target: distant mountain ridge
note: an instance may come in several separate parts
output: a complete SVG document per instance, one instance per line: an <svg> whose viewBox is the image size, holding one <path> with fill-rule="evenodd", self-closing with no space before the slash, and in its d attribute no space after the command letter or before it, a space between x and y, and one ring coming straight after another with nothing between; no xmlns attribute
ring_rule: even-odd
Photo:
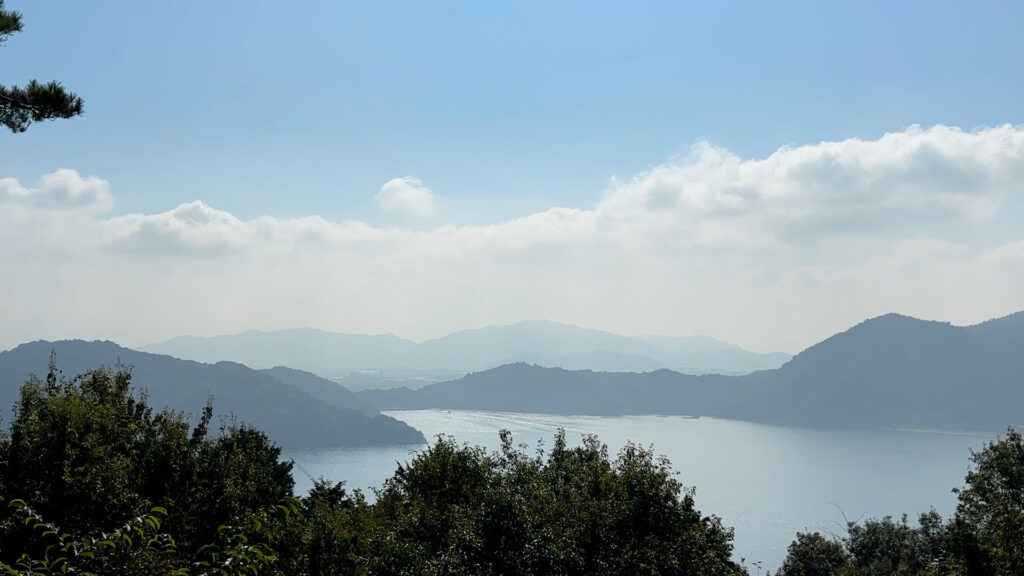
<svg viewBox="0 0 1024 576"><path fill-rule="evenodd" d="M800 422L809 425L863 425L905 427L974 429L989 430L1024 424L1024 313L1018 313L962 328L948 323L922 320L898 314L889 314L866 320L803 351L779 369L747 376L772 394L752 399L742 409L746 418L763 412L765 421L785 422L800 414Z"/></svg>
<svg viewBox="0 0 1024 576"><path fill-rule="evenodd" d="M604 415L631 414L678 414L713 416L786 425L822 427L904 427L998 431L1009 425L1024 425L1024 313L1019 313L967 327L891 314L864 321L805 350L779 368L741 376L689 376L666 370L637 374L620 374L559 370L521 363L505 366L416 390L369 390L356 393L384 409L445 408Z"/></svg>
<svg viewBox="0 0 1024 576"><path fill-rule="evenodd" d="M665 369L638 374L550 368L522 363L515 363L468 375L457 380L427 386L418 390L405 388L358 391L358 395L387 410L440 408L446 409L547 413L610 416L633 414L667 414L698 415L719 414L733 396L745 394L744 383L735 378L718 375L700 376L686 375Z"/></svg>
<svg viewBox="0 0 1024 576"><path fill-rule="evenodd" d="M235 414L241 421L263 430L276 442L288 448L406 444L423 443L423 435L402 422L380 414L369 404L338 385L309 374L287 369L257 371L235 362L207 364L127 349L110 342L54 341L35 341L0 353L0 413L5 413L4 422L10 422L10 408L16 401L20 387L31 374L45 375L51 350L56 353L57 367L69 377L91 369L122 364L132 367L133 387L147 391L150 405L157 409L167 407L195 415L201 412L209 397L213 395L215 415Z"/></svg>
<svg viewBox="0 0 1024 576"><path fill-rule="evenodd" d="M709 337L627 336L548 321L529 321L505 326L493 326L456 332L440 338L418 343L391 335L359 335L334 333L311 329L282 330L269 332L247 331L240 334L209 337L177 337L162 343L143 346L142 350L205 362L229 360L260 368L283 365L310 371L326 377L343 376L352 372L377 371L410 376L436 375L440 380L513 362L527 362L546 366L623 372L669 368L689 373L742 373L777 367L791 357L783 353L758 354Z"/></svg>
<svg viewBox="0 0 1024 576"><path fill-rule="evenodd" d="M359 397L343 386L337 383L320 377L312 373L282 366L278 366L273 368L260 370L283 383L297 388L317 399L325 403L342 409L359 411L368 416L377 416L379 412L374 405Z"/></svg>

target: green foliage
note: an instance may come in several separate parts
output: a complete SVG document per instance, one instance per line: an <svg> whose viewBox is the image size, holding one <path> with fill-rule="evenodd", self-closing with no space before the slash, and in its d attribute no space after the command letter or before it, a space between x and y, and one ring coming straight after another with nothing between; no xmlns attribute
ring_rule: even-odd
<svg viewBox="0 0 1024 576"><path fill-rule="evenodd" d="M6 430L2 426L2 419L0 419L0 503L7 501L8 498L7 494L6 481L9 458L10 444Z"/></svg>
<svg viewBox="0 0 1024 576"><path fill-rule="evenodd" d="M182 512L175 520L181 519L174 527L191 549L202 542L207 542L222 524L230 523L254 510L273 505L292 496L294 482L291 473L292 463L280 461L281 449L273 444L262 432L247 427L230 424L222 427L220 436L214 439L197 439L194 433L187 471L179 486L168 493L170 503ZM204 419L209 418L209 408Z"/></svg>
<svg viewBox="0 0 1024 576"><path fill-rule="evenodd" d="M863 576L914 576L922 574L945 573L943 557L943 543L945 536L945 527L939 514L933 511L920 515L917 528L910 526L905 515L898 523L890 517L849 525L846 545L852 555L854 569L848 573Z"/></svg>
<svg viewBox="0 0 1024 576"><path fill-rule="evenodd" d="M373 509L358 490L352 494L347 493L342 483L331 483L322 479L316 481L309 494L293 512L284 516L279 516L272 531L273 539L272 544L279 553L278 570L285 575L299 574L313 576L341 576L365 573L368 541L375 529Z"/></svg>
<svg viewBox="0 0 1024 576"><path fill-rule="evenodd" d="M851 563L851 558L843 543L833 538L827 538L819 533L797 533L796 538L788 547L787 555L778 573L779 576L830 576L843 573L848 570Z"/></svg>
<svg viewBox="0 0 1024 576"><path fill-rule="evenodd" d="M971 453L972 468L967 475L965 488L954 490L960 497L955 517L947 523L934 510L921 515L916 526L910 526L905 515L899 522L888 517L847 524L847 537L842 540L828 540L818 534L797 534L780 572L785 576L819 574L834 574L848 576L1024 576L1024 438L1011 428L1004 437L988 444L980 451Z"/></svg>
<svg viewBox="0 0 1024 576"><path fill-rule="evenodd" d="M169 535L159 532L166 510L156 507L148 514L133 518L117 529L96 536L74 537L64 532L56 525L47 521L23 501L14 499L10 504L14 512L13 520L33 530L46 546L39 557L23 552L11 565L0 561L0 571L11 576L63 574L121 574L127 576L161 575L174 576L188 575L188 570L177 565L175 541Z"/></svg>
<svg viewBox="0 0 1024 576"><path fill-rule="evenodd" d="M702 517L694 507L692 493L682 489L665 460L655 459L650 451L628 444L614 461L609 458L606 447L590 436L581 447L569 449L560 431L550 454L532 457L512 447L509 435L503 435L504 449L499 455L459 445L443 437L387 481L375 507L378 526L370 545L369 573L390 574L737 574L743 571L730 561L732 533L715 518Z"/></svg>
<svg viewBox="0 0 1024 576"><path fill-rule="evenodd" d="M292 513L298 508L295 499L288 499L273 512L263 509L249 514L240 526L219 526L217 542L200 547L194 560L185 561L173 537L161 531L162 519L168 514L165 509L155 508L148 514L133 518L116 530L98 535L74 537L64 532L56 525L47 521L23 501L17 499L11 503L15 520L36 532L46 546L38 556L24 553L10 564L0 561L0 572L12 576L70 574L93 575L114 574L126 576L249 576L274 573L277 558L266 542L270 539L269 526L275 512Z"/></svg>
<svg viewBox="0 0 1024 576"><path fill-rule="evenodd" d="M966 477L966 486L958 491L959 499L957 511L957 540L967 566L972 570L1001 575L1024 575L1024 437L1011 427L1005 437L986 445L981 451L971 453L973 468Z"/></svg>
<svg viewBox="0 0 1024 576"><path fill-rule="evenodd" d="M126 525L94 535L95 525L113 518L102 514L97 496L96 521L92 526L77 514L62 514L65 519L83 522L76 532L62 531L24 504L15 507L29 522L8 521L6 532L21 539L5 540L0 555L9 574L66 573L185 575L273 574L336 575L378 574L743 574L743 570L730 561L732 533L715 518L703 517L694 507L692 491L682 489L666 461L654 458L650 451L628 444L613 461L604 446L591 436L578 448L569 448L560 432L549 455L527 456L505 433L503 451L497 455L442 439L398 470L378 495L378 503L370 506L359 491L349 495L342 485L319 480L305 499L285 498L273 509L244 499L246 493L291 471L273 466L277 455L256 434L235 432L213 442L202 439L210 417L209 408L190 438L178 429L171 447L185 454L191 446L207 481L215 481L216 488L199 481L193 494L215 489L223 502L207 501L198 508L210 516L230 515L232 522L208 529L209 519L194 515L185 499L166 498L185 510L161 509L130 518ZM55 418L67 425L66 412L77 414L83 390L103 400L90 419L89 434L76 430L81 444L69 444L69 452L87 460L97 454L81 455L82 446L98 449L97 436L109 440L105 456L119 456L132 444L102 424L122 415L128 428L144 427L152 414L139 408L145 401L131 398L124 371L61 383L52 372L47 384L27 384L23 406L36 408L17 411L18 442L23 443L29 423L49 431ZM43 494L41 489L34 494L42 503L63 502L64 495ZM161 467L134 468L132 473L144 476ZM151 479L130 486L167 486ZM58 489L77 489L66 478ZM45 442L45 436L34 434L34 443ZM30 538L10 524L29 530ZM185 525L172 526L173 517Z"/></svg>
<svg viewBox="0 0 1024 576"><path fill-rule="evenodd" d="M266 508L248 513L239 525L218 527L218 542L200 547L198 551L199 559L191 563L195 574L199 576L223 576L273 574L281 574L276 568L278 557L270 543L273 539L273 520L280 515L289 516L299 508L299 499L288 498L271 510Z"/></svg>
<svg viewBox="0 0 1024 576"><path fill-rule="evenodd" d="M5 9L3 0L0 0L0 46L12 35L22 31L23 25L21 14L15 11L10 11Z"/></svg>
<svg viewBox="0 0 1024 576"><path fill-rule="evenodd" d="M12 495L22 498L72 532L91 527L111 529L150 504L144 500L139 467L152 453L162 451L166 440L172 437L183 422L167 418L155 418L143 399L135 399L130 392L130 374L126 371L95 371L71 380L60 381L52 366L45 383L34 378L23 386L12 424L5 485Z"/></svg>
<svg viewBox="0 0 1024 576"><path fill-rule="evenodd" d="M889 517L868 520L861 523L848 522L846 539L827 538L818 533L799 533L788 549L787 556L779 572L779 576L921 576L959 573L946 552L946 526L938 513L931 511L920 516L917 527L911 526L905 516L898 522Z"/></svg>
<svg viewBox="0 0 1024 576"><path fill-rule="evenodd" d="M349 494L342 484L318 480L306 498L292 498L291 462L281 462L281 450L263 433L226 419L212 435L213 404L207 405L193 427L182 413L151 410L144 394L134 393L128 368L98 369L73 378L62 377L52 359L46 379L33 378L22 387L9 434L0 435L0 499L15 498L7 514L0 510L0 574L114 574L166 576L297 575L654 575L730 575L747 573L731 560L733 531L695 509L694 490L683 488L668 462L642 447L628 443L614 459L595 437L586 437L580 447L569 447L561 430L549 451L515 447L505 431L499 453L461 445L444 436L397 470L370 505L359 491ZM830 539L818 534L797 534L779 574L786 576L1020 576L1024 547L1024 438L1013 430L970 457L974 465L959 496L957 515L947 523L934 511L921 515L915 525L888 517L847 524L847 537Z"/></svg>
<svg viewBox="0 0 1024 576"><path fill-rule="evenodd" d="M34 79L24 87L0 85L0 124L17 133L26 131L32 122L61 118L70 118L82 114L84 109L84 101L75 94L66 90L59 82L53 81L42 83ZM21 13L4 9L4 1L0 0L0 46L12 35L23 30Z"/></svg>
<svg viewBox="0 0 1024 576"><path fill-rule="evenodd" d="M203 544L216 540L219 528L292 495L291 462L280 462L280 450L261 432L226 421L217 437L208 436L213 406L207 406L193 431L182 414L166 411L155 413L147 406L145 395L134 396L129 369L98 369L71 379L61 378L53 362L45 381L33 378L22 387L0 471L0 483L7 497L23 499L42 515L74 536L110 530L158 505L171 510L163 525L184 553L191 555ZM43 545L36 534L15 523L0 525L0 541L11 544L0 550L0 560L11 561L6 549L40 550Z"/></svg>

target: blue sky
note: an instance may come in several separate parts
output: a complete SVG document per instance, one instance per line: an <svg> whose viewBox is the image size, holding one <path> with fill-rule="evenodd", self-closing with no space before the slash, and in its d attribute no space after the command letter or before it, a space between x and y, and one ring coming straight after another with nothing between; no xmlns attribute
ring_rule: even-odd
<svg viewBox="0 0 1024 576"><path fill-rule="evenodd" d="M372 196L390 178L414 174L453 202L460 223L492 221L557 205L592 205L613 175L630 178L705 139L745 157L765 156L780 146L856 137L873 138L911 124L948 124L965 128L1022 122L1024 42L1017 27L1024 17L1020 2L676 3L298 2L12 2L7 3L25 14L26 30L2 48L3 82L56 77L86 98L87 114L79 120L36 127L24 136L0 140L0 173L30 180L61 166L104 177L119 191L118 208L125 211L165 209L196 197L241 216L318 213L335 218L377 219Z"/></svg>
<svg viewBox="0 0 1024 576"><path fill-rule="evenodd" d="M0 135L0 175L28 187L61 167L101 179L110 190L102 218L163 213L195 200L248 224L261 216L282 219L315 216L331 223L356 222L373 228L415 231L506 224L560 207L591 212L624 184L667 166L691 164L704 142L742 161L764 160L778 149L852 140L875 141L914 125L951 127L968 132L1024 123L1024 36L1018 33L1024 7L1020 2L691 3L279 2L7 1L24 14L26 29L0 48L0 83L57 78L86 98L86 114L78 119L35 125L24 135ZM557 319L625 331L709 332L765 348L798 348L866 313L899 308L905 303L880 290L844 315L806 326L773 344L767 332L746 334L739 319L718 324L707 318L690 325L684 313L676 324L615 319L573 313ZM1018 240L1021 209L1013 190L997 189L969 227L922 218L900 241L927 237L986 251ZM143 341L176 334L301 325L428 336L464 325L424 320L424 325L300 314L265 317L249 327L239 318L195 327L161 321L126 337ZM1011 297L988 309L957 307L964 294L951 292L942 303L915 312L950 320L967 320L1024 305ZM412 194L430 194L418 210L382 209L381 187L402 176L417 179ZM470 326L517 319L494 312L500 306L480 303L481 309L458 320ZM776 270L792 272L835 261L820 249ZM26 316L24 326L47 325L38 336L72 333L73 326ZM552 303L514 308L518 317L549 317L562 308ZM573 286L584 286L589 275L566 279ZM988 183L1007 176L974 173ZM27 329L6 340L36 335ZM467 273L456 262L447 273Z"/></svg>

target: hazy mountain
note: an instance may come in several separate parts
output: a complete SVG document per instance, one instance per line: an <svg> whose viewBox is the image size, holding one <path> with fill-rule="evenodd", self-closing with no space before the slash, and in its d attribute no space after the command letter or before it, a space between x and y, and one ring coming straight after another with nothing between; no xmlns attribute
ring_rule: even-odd
<svg viewBox="0 0 1024 576"><path fill-rule="evenodd" d="M278 380L272 373L296 383L302 376L286 370L260 372L234 362L206 364L131 350L109 342L62 341L56 342L37 341L0 353L0 404L6 412L5 421L9 422L10 411L6 409L15 403L20 385L32 374L45 375L51 349L56 351L58 366L65 375L74 375L96 367L121 363L132 367L133 385L147 392L154 408L166 407L198 415L212 394L216 414L235 414L240 421L254 425L267 433L275 442L289 448L354 445L375 445L420 443L424 441L422 434L402 422L386 416L365 414L366 403L334 384L342 392L338 395L321 382L308 381L298 387ZM300 388L315 389L320 399Z"/></svg>
<svg viewBox="0 0 1024 576"><path fill-rule="evenodd" d="M592 415L657 414L707 415L720 413L734 398L746 394L747 383L725 376L693 376L665 370L638 374L567 370L516 363L469 375L457 380L435 384L416 390L406 388L361 391L356 393L383 409L406 409L437 408Z"/></svg>
<svg viewBox="0 0 1024 576"><path fill-rule="evenodd" d="M321 401L338 408L350 410L357 410L369 416L375 416L380 413L375 406L357 396L353 392L336 382L322 378L313 373L281 366L268 369L261 370L281 382L295 387Z"/></svg>
<svg viewBox="0 0 1024 576"><path fill-rule="evenodd" d="M353 391L369 389L386 389L402 387L417 389L430 384L456 379L465 375L465 371L442 370L390 369L385 371L373 370L353 371L341 376L330 377L330 380L334 381Z"/></svg>
<svg viewBox="0 0 1024 576"><path fill-rule="evenodd" d="M641 335L636 338L671 353L679 355L688 355L698 353L730 351L741 351L742 349L737 345L707 336L685 336Z"/></svg>
<svg viewBox="0 0 1024 576"><path fill-rule="evenodd" d="M965 328L893 314L868 320L803 351L779 369L748 376L767 392L746 402L739 410L744 417L769 421L815 425L854 425L989 429L1024 423L1024 314L1020 313Z"/></svg>
<svg viewBox="0 0 1024 576"><path fill-rule="evenodd" d="M529 321L505 326L495 326L461 331L433 340L422 343L420 347L425 356L450 366L460 366L472 369L489 368L518 358L539 355L548 357L578 355L598 351L611 351L624 355L655 357L663 351L656 347L640 340L612 333L548 321Z"/></svg>
<svg viewBox="0 0 1024 576"><path fill-rule="evenodd" d="M726 350L710 352L703 352L674 356L667 359L667 363L673 370L689 374L711 374L740 375L747 374L760 370L769 370L779 367L791 358L790 354L780 353L771 353L759 354L740 349L741 350Z"/></svg>
<svg viewBox="0 0 1024 576"><path fill-rule="evenodd" d="M974 326L960 327L892 314L868 320L803 351L780 368L742 376L687 376L666 370L637 374L618 374L560 370L517 364L473 374L461 379L427 386L419 390L362 391L357 394L383 408L448 408L607 415L639 413L709 415L791 425L839 427L913 427L955 429L998 430L1008 425L1024 424L1024 312Z"/></svg>
<svg viewBox="0 0 1024 576"><path fill-rule="evenodd" d="M308 329L268 331L251 330L239 334L207 337L180 336L162 343L140 347L142 351L164 354L202 362L235 361L256 368L271 368L275 366L287 366L313 372L325 377L340 376L352 371L400 367L403 359L416 357L417 343L391 335L367 335L334 333Z"/></svg>
<svg viewBox="0 0 1024 576"><path fill-rule="evenodd" d="M160 344L145 346L143 350L206 362L229 360L260 368L285 365L313 372L326 377L340 377L370 372L372 377L393 384L406 378L413 385L417 378L458 375L520 361L558 367L615 371L641 371L668 368L694 373L742 373L776 367L790 357L784 354L755 354L728 343L705 337L682 338L659 336L630 337L548 321L530 321L511 325L465 330L419 344L390 335L378 336L339 334L307 329L270 332L249 331L237 335L206 338L179 337ZM356 387L363 378L355 377L347 385Z"/></svg>
<svg viewBox="0 0 1024 576"><path fill-rule="evenodd" d="M568 370L588 370L610 372L647 372L668 368L665 364L648 356L640 355L622 354L605 350L555 356L531 355L510 359L510 363L523 363L552 368L562 368Z"/></svg>
<svg viewBox="0 0 1024 576"><path fill-rule="evenodd" d="M686 373L699 374L711 373L730 374L741 374L778 368L792 357L787 353L753 353L731 343L705 336L689 336L683 337L651 335L643 335L638 338L672 354L667 361L672 369Z"/></svg>

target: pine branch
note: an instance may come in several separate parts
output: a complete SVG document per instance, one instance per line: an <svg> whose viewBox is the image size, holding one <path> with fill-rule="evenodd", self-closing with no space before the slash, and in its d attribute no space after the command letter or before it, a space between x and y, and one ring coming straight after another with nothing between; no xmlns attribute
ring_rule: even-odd
<svg viewBox="0 0 1024 576"><path fill-rule="evenodd" d="M32 79L25 88L14 86L15 87L0 86L0 123L15 133L24 132L32 122L61 118L70 118L82 114L84 107L84 101L74 93L67 91L59 82L54 81L44 84Z"/></svg>
<svg viewBox="0 0 1024 576"><path fill-rule="evenodd" d="M61 118L70 118L82 114L84 107L84 101L74 93L68 91L56 80L44 84L32 79L25 87L0 85L0 123L15 133L25 132L32 122ZM22 16L19 12L6 10L4 4L4 0L0 0L0 44L1 46L10 36L23 30Z"/></svg>
<svg viewBox="0 0 1024 576"><path fill-rule="evenodd" d="M11 35L21 31L23 27L20 13L15 11L8 11L4 9L4 1L0 0L0 45Z"/></svg>

